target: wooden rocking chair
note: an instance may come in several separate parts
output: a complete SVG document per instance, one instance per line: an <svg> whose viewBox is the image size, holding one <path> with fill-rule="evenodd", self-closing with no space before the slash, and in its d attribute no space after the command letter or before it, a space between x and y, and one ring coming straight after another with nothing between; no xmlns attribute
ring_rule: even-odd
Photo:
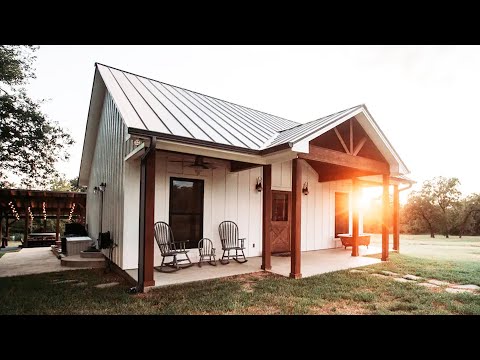
<svg viewBox="0 0 480 360"><path fill-rule="evenodd" d="M209 264L213 266L216 266L215 251L215 249L211 240L207 238L203 238L199 241L198 246L199 254L200 258L198 264L199 268L200 267L202 266L202 262L205 261Z"/></svg>
<svg viewBox="0 0 480 360"><path fill-rule="evenodd" d="M189 241L183 241L175 242L171 227L166 223L161 221L156 223L155 224L155 238L160 250L162 257L162 262L160 266L154 267L157 271L164 272L173 272L193 265L188 256L189 250L186 250L186 243ZM169 262L165 262L165 257L172 257L173 260ZM177 255L184 255L185 259L177 259ZM174 270L167 271L163 270L167 267L171 267ZM179 265L180 262L189 262L185 265Z"/></svg>
<svg viewBox="0 0 480 360"><path fill-rule="evenodd" d="M243 263L247 262L244 252L245 246L244 247L245 238L239 238L239 234L238 227L236 223L232 221L223 221L219 226L219 233L222 246L223 254L220 263L224 265L229 263L229 259L231 258L239 263ZM230 250L235 250L235 255L230 255ZM241 255L243 258L243 260L239 260L239 251L241 251ZM227 251L227 256L224 255ZM227 259L225 262L225 256Z"/></svg>

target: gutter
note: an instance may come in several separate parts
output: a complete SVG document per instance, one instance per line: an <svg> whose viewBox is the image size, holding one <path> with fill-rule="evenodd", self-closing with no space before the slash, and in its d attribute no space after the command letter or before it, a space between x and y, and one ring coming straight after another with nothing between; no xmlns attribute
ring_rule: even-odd
<svg viewBox="0 0 480 360"><path fill-rule="evenodd" d="M409 183L405 188L399 189L398 188L398 192L400 192L411 188L413 184L411 183Z"/></svg>

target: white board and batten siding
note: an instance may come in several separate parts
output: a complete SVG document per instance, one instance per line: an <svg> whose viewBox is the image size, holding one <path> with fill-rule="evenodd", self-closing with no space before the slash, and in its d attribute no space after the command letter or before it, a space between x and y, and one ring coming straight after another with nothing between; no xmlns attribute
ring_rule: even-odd
<svg viewBox="0 0 480 360"><path fill-rule="evenodd" d="M301 251L307 251L334 248L340 244L334 239L335 213L335 192L347 192L351 200L352 180L335 181L319 183L316 171L307 164L304 160L300 161L302 168L302 185L308 181L309 195L302 195L301 232ZM272 190L291 191L292 168L290 160L285 162L272 164ZM352 232L352 203L350 199L349 204L349 231ZM362 218L360 215L359 231L362 232Z"/></svg>
<svg viewBox="0 0 480 360"><path fill-rule="evenodd" d="M168 154L157 151L156 160L155 210L155 221L169 221L169 211L170 177L179 177L204 180L204 205L203 236L212 240L218 257L222 254L218 230L218 225L225 220L231 220L238 224L240 237L246 238L246 245L245 255L248 257L261 255L262 243L262 193L255 190L257 178L263 176L261 167L234 173L229 172L228 162L217 160L207 159L209 163L214 163L216 169L202 170L198 175L193 168L186 166L194 160L194 156ZM125 220L124 229L125 239L123 269L138 268L138 225L139 183L139 161L127 161L125 167ZM198 261L198 248L192 248L188 254L193 262ZM162 258L157 245L155 243L155 266L160 265Z"/></svg>
<svg viewBox="0 0 480 360"><path fill-rule="evenodd" d="M100 212L102 195L100 193L94 194L93 190L95 186L99 186L102 182L106 183L106 189L103 195L103 231L110 231L112 239L119 245L113 252L113 261L120 266L122 266L123 243L124 201L123 183L124 161L124 141L127 129L108 91L107 91L104 100L94 153L87 191L87 199L86 220L89 235L92 239L96 240L100 231Z"/></svg>

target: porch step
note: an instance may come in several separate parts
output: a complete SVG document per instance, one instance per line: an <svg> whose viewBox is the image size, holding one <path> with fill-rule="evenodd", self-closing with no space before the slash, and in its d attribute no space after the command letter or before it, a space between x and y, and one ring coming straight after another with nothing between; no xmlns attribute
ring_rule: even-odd
<svg viewBox="0 0 480 360"><path fill-rule="evenodd" d="M104 259L104 254L101 252L93 252L81 251L80 253L80 257L83 258L93 258Z"/></svg>
<svg viewBox="0 0 480 360"><path fill-rule="evenodd" d="M79 255L73 255L71 256L63 257L61 260L61 266L71 267L88 268L106 268L106 263L105 258L83 258Z"/></svg>

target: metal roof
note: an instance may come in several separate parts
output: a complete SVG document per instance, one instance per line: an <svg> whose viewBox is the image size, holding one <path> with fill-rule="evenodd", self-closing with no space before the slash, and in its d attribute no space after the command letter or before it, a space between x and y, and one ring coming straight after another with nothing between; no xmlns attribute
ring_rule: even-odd
<svg viewBox="0 0 480 360"><path fill-rule="evenodd" d="M349 114L354 112L362 107L362 104L357 106L353 107L309 122L308 123L300 124L294 127L283 131L279 133L279 134L269 146L270 147L281 144L289 142L294 143L299 141L321 129L328 126L333 123L337 120Z"/></svg>
<svg viewBox="0 0 480 360"><path fill-rule="evenodd" d="M310 137L321 135L322 131L326 131L337 123L361 112L365 115L376 141L376 145L382 147L384 154L400 164L400 173L409 173L407 168L369 113L365 105L358 105L324 117L303 124L193 91L97 63L95 75L82 159L81 170L86 178L93 155L92 151L87 151L95 141L98 122L103 85L97 79L98 74L112 97L130 134L150 134L162 139L179 143L194 144L201 146L262 155L280 150L286 147L297 147L302 153L304 144Z"/></svg>
<svg viewBox="0 0 480 360"><path fill-rule="evenodd" d="M282 131L300 125L293 121L182 88L97 63L96 65L125 122L128 127L156 132L255 150L263 149L268 144Z"/></svg>

